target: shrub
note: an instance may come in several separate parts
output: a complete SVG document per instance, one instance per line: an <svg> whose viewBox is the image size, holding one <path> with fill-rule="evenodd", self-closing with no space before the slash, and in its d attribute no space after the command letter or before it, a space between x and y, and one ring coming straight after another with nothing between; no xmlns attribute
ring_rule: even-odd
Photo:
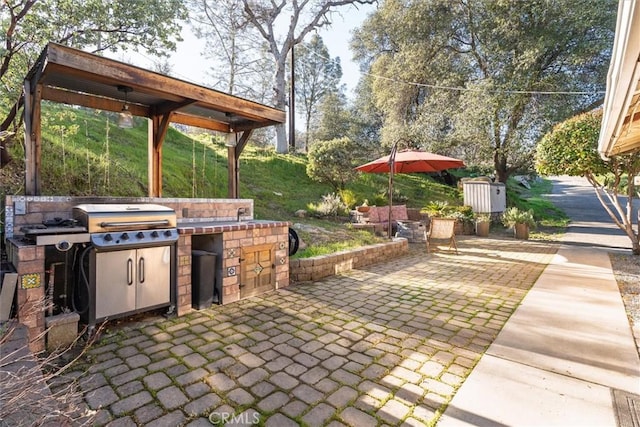
<svg viewBox="0 0 640 427"><path fill-rule="evenodd" d="M486 222L491 222L492 220L492 215L489 213L477 213L475 216L475 220L477 223Z"/></svg>
<svg viewBox="0 0 640 427"><path fill-rule="evenodd" d="M373 198L372 198L374 207L375 206L384 206L388 205L388 196L385 192L379 193L375 194Z"/></svg>
<svg viewBox="0 0 640 427"><path fill-rule="evenodd" d="M425 213L432 217L445 217L449 209L449 204L445 201L434 201L429 203L426 207L421 210L421 213Z"/></svg>
<svg viewBox="0 0 640 427"><path fill-rule="evenodd" d="M352 190L344 189L346 190L340 190L339 193L340 196L342 201L347 208L352 209L355 207L358 202L358 198Z"/></svg>
<svg viewBox="0 0 640 427"><path fill-rule="evenodd" d="M311 179L315 181L329 184L337 191L344 189L346 184L354 179L357 175L357 171L354 169L353 156L356 146L350 139L345 137L328 141L318 141L311 146L308 156L307 174Z"/></svg>
<svg viewBox="0 0 640 427"><path fill-rule="evenodd" d="M346 213L348 208L343 202L338 194L334 193L332 193L322 196L322 200L317 204L311 204L308 206L309 210L315 212L319 215L324 217L335 216Z"/></svg>
<svg viewBox="0 0 640 427"><path fill-rule="evenodd" d="M522 210L515 207L509 207L503 214L502 218L502 222L505 227L511 228L518 224L526 224L531 227L535 227L536 223L534 218L532 209L528 210Z"/></svg>
<svg viewBox="0 0 640 427"><path fill-rule="evenodd" d="M471 206L465 205L460 206L454 206L450 207L449 212L445 214L448 217L456 218L457 220L469 223L473 223L474 221L475 215Z"/></svg>
<svg viewBox="0 0 640 427"><path fill-rule="evenodd" d="M473 223L475 219L475 214L472 207L467 205L450 205L445 201L435 201L430 203L424 208L420 212L425 213L432 217L452 218L465 223Z"/></svg>

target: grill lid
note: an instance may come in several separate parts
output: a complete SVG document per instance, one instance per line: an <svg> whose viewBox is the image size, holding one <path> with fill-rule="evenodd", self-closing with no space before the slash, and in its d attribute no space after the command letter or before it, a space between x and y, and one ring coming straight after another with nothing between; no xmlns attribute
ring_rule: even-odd
<svg viewBox="0 0 640 427"><path fill-rule="evenodd" d="M103 232L122 230L141 230L159 228L175 228L177 223L176 218L176 214L174 210L165 206L154 204L84 204L73 207L73 215L82 225L86 226L90 233Z"/></svg>

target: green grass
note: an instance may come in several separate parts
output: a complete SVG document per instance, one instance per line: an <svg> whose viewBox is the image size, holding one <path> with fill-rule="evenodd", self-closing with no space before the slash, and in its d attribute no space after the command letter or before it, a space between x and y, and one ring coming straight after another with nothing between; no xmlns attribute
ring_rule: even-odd
<svg viewBox="0 0 640 427"><path fill-rule="evenodd" d="M510 206L517 206L518 208L527 210L532 209L534 213L534 217L539 224L546 227L554 227L563 228L567 226L569 219L563 211L554 206L551 202L545 195L550 193L552 188L551 181L544 179L538 179L532 183L531 188L527 189L521 186L511 179L507 184L507 198Z"/></svg>
<svg viewBox="0 0 640 427"><path fill-rule="evenodd" d="M135 118L135 128L122 130L116 126L117 114L43 102L41 195L82 195L143 197L147 195L147 119ZM301 229L297 232L309 246L300 256L310 256L381 241L365 231L348 229L345 216L337 220L295 217L295 212L320 202L323 195L335 192L329 185L313 181L306 174L307 157L300 154L278 154L271 148L261 148L249 144L240 157L240 197L254 200L256 218L288 221L319 228L320 232L310 233ZM186 134L170 127L162 147L162 197L226 198L228 185L227 149L221 136L202 132ZM425 174L396 174L394 178L394 204L405 204L411 208L422 208L434 201L446 201L452 205L462 205L462 195L460 189L441 184ZM512 204L534 210L536 219L545 226L561 227L568 219L543 196L550 188L550 183L543 181L525 193L519 186L508 184L508 197ZM387 204L388 174L361 174L347 187L359 204L366 198L370 205ZM5 194L19 194L23 193L24 154L21 143L13 143L9 150L15 161L0 171L0 196L3 204Z"/></svg>

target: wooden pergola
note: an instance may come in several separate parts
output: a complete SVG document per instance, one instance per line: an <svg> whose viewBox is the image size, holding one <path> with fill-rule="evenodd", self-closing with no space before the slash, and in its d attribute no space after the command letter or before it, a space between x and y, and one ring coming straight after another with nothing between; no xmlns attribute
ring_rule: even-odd
<svg viewBox="0 0 640 427"><path fill-rule="evenodd" d="M41 157L42 134L41 129L41 101L46 100L108 111L121 112L126 99L131 115L150 118L148 137L149 197L162 197L162 145L170 123L177 123L229 134L227 140L229 173L228 198L238 198L239 170L239 158L254 129L285 123L284 111L117 61L50 42L24 80L25 166L25 195L40 195Z"/></svg>

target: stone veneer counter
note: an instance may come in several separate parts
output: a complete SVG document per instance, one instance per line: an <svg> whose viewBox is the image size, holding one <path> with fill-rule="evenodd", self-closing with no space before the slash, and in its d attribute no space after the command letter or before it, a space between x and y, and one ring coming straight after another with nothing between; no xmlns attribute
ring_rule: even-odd
<svg viewBox="0 0 640 427"><path fill-rule="evenodd" d="M177 226L179 234L213 234L227 232L244 230L263 229L282 227L289 227L290 223L286 221L258 220L248 220L244 221L198 221L178 222Z"/></svg>

